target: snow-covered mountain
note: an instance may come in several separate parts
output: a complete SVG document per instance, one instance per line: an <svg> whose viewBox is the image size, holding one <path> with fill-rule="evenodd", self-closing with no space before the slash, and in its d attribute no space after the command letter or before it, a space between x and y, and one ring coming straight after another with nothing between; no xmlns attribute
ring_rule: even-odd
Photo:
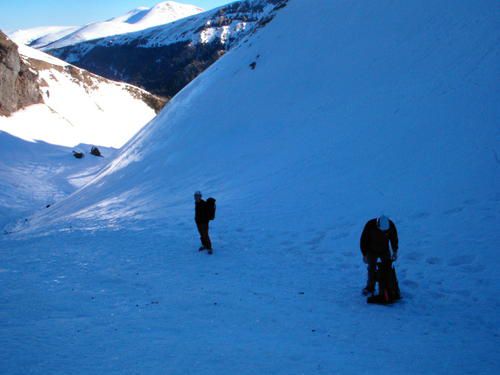
<svg viewBox="0 0 500 375"><path fill-rule="evenodd" d="M227 54L173 98L149 126L143 129L99 176L70 197L7 229L20 232L2 238L2 312L0 366L6 373L207 374L319 374L497 374L500 364L497 352L500 322L498 311L500 197L499 192L500 44L496 0L450 2L446 0L368 1L292 0L267 26ZM398 226L400 245L397 268L404 300L389 307L371 306L359 295L367 274L357 246L364 223L382 212L388 214ZM210 228L215 249L213 257L197 252L198 240L194 226L192 193L198 189L217 199L217 216Z"/></svg>
<svg viewBox="0 0 500 375"><path fill-rule="evenodd" d="M27 140L40 140L58 145L71 146L86 143L119 148L152 119L163 105L164 101L145 91L133 86L108 80L66 63L42 52L23 45L17 46L4 35L0 33L0 79L2 83L0 90L0 130Z"/></svg>
<svg viewBox="0 0 500 375"><path fill-rule="evenodd" d="M7 36L19 45L27 45L36 48L40 48L66 36L81 28L78 26L49 26L47 27L38 27L27 29L18 30L13 32Z"/></svg>
<svg viewBox="0 0 500 375"><path fill-rule="evenodd" d="M191 5L179 3L172 1L165 1L157 4L152 7L140 7L132 10L123 15L118 16L105 21L96 22L77 28L66 28L61 30L57 28L40 28L20 30L9 36L15 40L25 41L25 44L35 48L50 49L60 48L82 42L95 39L142 30L156 26L166 24L204 11L201 8Z"/></svg>
<svg viewBox="0 0 500 375"><path fill-rule="evenodd" d="M71 45L60 49L56 42L44 48L47 52L64 60L100 75L112 79L126 82L143 87L149 91L165 97L171 97L180 90L221 56L242 40L271 21L279 9L283 8L289 0L243 0L167 24L138 32L119 35Z"/></svg>

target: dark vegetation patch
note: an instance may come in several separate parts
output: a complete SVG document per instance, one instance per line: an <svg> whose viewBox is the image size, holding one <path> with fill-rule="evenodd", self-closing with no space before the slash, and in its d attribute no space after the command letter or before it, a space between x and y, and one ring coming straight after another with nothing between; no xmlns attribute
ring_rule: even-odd
<svg viewBox="0 0 500 375"><path fill-rule="evenodd" d="M166 46L146 48L138 46L139 40L131 44L118 46L97 46L79 60L75 65L104 77L115 80L122 81L141 87L148 91L167 99L172 97L225 53L225 46L219 42L207 44L198 44L194 45L188 42L180 42ZM56 54L65 60L71 49L63 49Z"/></svg>

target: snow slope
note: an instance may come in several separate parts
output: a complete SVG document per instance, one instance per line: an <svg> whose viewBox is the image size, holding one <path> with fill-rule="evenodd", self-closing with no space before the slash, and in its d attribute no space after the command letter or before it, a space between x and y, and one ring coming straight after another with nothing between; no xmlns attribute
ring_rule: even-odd
<svg viewBox="0 0 500 375"><path fill-rule="evenodd" d="M115 155L117 150L99 147L103 157L94 157L89 154L91 145L77 145L76 150L86 153L87 157L79 160L72 156L73 148L52 145L41 142L31 142L25 141L0 131L0 228L4 227L9 221L24 219L35 211L59 201L90 181Z"/></svg>
<svg viewBox="0 0 500 375"><path fill-rule="evenodd" d="M124 144L156 115L155 110L148 105L143 98L152 95L136 87L104 79L78 68L35 49L25 46L19 46L19 51L24 60L38 73L44 103L30 106L19 111L8 117L0 116L0 130L11 134L26 140L41 140L46 142L69 147L83 143L119 148Z"/></svg>
<svg viewBox="0 0 500 375"><path fill-rule="evenodd" d="M455 2L451 12L447 1L310 1L291 1L270 25L221 59L174 98L149 127L143 129L96 179L68 198L12 228L21 232L2 239L4 264L0 280L5 287L0 365L11 373L31 373L270 374L495 374L500 370L498 301L499 181L498 107L499 63L497 1ZM356 247L365 221L385 211L398 225L401 245L398 269L404 301L390 307L370 306L359 295L366 274ZM198 254L191 194L198 189L218 199L218 214L212 228L215 256ZM307 28L293 27L307 20Z"/></svg>
<svg viewBox="0 0 500 375"><path fill-rule="evenodd" d="M34 28L17 30L9 34L9 37L19 45L28 45L34 48L40 48L66 36L74 32L80 28L79 26L48 26L44 27L36 27Z"/></svg>
<svg viewBox="0 0 500 375"><path fill-rule="evenodd" d="M112 18L106 21L92 23L84 26L76 30L71 33L44 45L43 49L50 49L61 48L70 45L86 41L110 36L119 34L123 34L142 30L156 26L165 24L202 12L202 9L193 5L183 4L170 1L165 1L157 4L150 8L142 7L137 8L129 12L124 15Z"/></svg>

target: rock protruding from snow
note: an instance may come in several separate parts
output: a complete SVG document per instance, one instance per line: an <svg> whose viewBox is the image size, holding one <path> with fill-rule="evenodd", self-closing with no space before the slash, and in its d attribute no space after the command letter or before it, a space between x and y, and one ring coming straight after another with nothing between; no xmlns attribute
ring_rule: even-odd
<svg viewBox="0 0 500 375"><path fill-rule="evenodd" d="M46 209L87 183L92 179L117 152L117 150L103 147L98 147L106 158L87 158L76 160L72 151L79 152L90 149L91 145L81 144L71 148L49 144L42 142L29 142L0 131L0 235L4 225L13 220L23 218L41 208Z"/></svg>
<svg viewBox="0 0 500 375"><path fill-rule="evenodd" d="M37 73L31 69L20 57L17 45L4 34L0 30L0 115L7 116L20 109L26 106L42 102L42 98L37 78Z"/></svg>

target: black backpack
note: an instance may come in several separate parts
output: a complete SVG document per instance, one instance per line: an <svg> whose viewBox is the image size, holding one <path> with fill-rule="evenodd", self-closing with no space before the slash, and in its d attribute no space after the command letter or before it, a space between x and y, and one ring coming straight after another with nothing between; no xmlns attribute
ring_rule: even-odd
<svg viewBox="0 0 500 375"><path fill-rule="evenodd" d="M368 297L367 300L368 303L383 304L390 304L400 299L400 291L395 269L392 264L385 267L381 262L377 262L376 279L379 284L379 294L374 296Z"/></svg>
<svg viewBox="0 0 500 375"><path fill-rule="evenodd" d="M208 220L213 220L215 219L216 205L216 200L213 198L209 198L206 200L207 214Z"/></svg>

